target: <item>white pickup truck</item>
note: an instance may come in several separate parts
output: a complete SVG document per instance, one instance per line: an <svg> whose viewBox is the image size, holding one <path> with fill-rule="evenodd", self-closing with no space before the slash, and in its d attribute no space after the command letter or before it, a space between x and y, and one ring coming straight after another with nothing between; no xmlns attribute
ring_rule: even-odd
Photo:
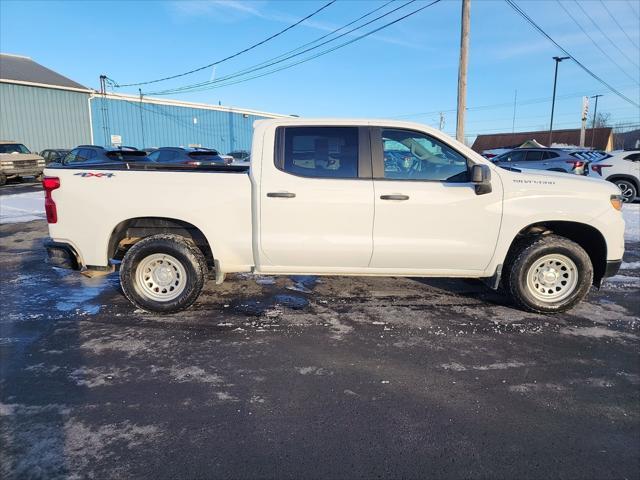
<svg viewBox="0 0 640 480"><path fill-rule="evenodd" d="M255 121L250 168L191 169L129 164L121 166L65 166L45 170L46 210L51 238L47 244L50 263L87 271L112 270L118 262L122 290L134 305L151 312L168 313L185 309L196 300L210 271L220 284L227 273L403 276L481 278L494 288L502 284L518 306L537 312L561 312L574 306L595 285L618 271L624 251L624 223L621 212L622 201L617 187L603 180L546 171L519 171L500 168L441 132L419 124L395 121L293 118Z"/></svg>

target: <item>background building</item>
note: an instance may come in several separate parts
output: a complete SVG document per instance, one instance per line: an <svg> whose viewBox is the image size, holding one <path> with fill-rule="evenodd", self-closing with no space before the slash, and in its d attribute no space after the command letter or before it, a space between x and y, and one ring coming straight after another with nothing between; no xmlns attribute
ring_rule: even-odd
<svg viewBox="0 0 640 480"><path fill-rule="evenodd" d="M169 146L199 146L215 148L224 153L234 150L250 150L253 120L287 116L247 109L163 99L159 99L112 93L102 94L81 85L23 56L0 53L0 140L13 140L24 144L34 152L50 148L72 148L81 144L111 145L118 144L142 148Z"/></svg>
<svg viewBox="0 0 640 480"><path fill-rule="evenodd" d="M471 148L476 152L481 153L486 150L506 148L516 148L528 141L536 141L539 145L547 146L547 141L549 137L549 130L541 131L487 134L482 134L477 136ZM585 140L585 148L592 148L597 150L610 151L613 149L613 129L609 127L601 127L603 128L586 129ZM576 146L580 144L580 129L562 129L553 131L553 145Z"/></svg>
<svg viewBox="0 0 640 480"><path fill-rule="evenodd" d="M40 151L46 148L67 148L91 142L91 134L89 105L91 90L35 62L29 58L15 55L0 54L0 140L11 140L25 144L31 151Z"/></svg>

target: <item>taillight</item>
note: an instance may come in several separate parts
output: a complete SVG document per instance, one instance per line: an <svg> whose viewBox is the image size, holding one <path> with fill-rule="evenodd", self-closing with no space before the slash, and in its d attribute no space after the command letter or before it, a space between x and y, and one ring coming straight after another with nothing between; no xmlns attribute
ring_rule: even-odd
<svg viewBox="0 0 640 480"><path fill-rule="evenodd" d="M52 198L51 194L53 190L60 188L60 179L57 177L44 177L42 184L45 191L45 209L47 221L49 224L53 224L57 223L57 210L56 205Z"/></svg>
<svg viewBox="0 0 640 480"><path fill-rule="evenodd" d="M583 167L585 164L585 162L583 161L577 161L569 160L565 162L571 164L572 164L572 170Z"/></svg>
<svg viewBox="0 0 640 480"><path fill-rule="evenodd" d="M592 170L601 175L602 175L602 168L607 167L612 167L612 165L604 164L592 164L591 167Z"/></svg>

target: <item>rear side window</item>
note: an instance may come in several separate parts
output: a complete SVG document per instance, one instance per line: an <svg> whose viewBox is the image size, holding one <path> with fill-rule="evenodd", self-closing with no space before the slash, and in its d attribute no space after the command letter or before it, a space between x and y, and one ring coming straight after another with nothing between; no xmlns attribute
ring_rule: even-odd
<svg viewBox="0 0 640 480"><path fill-rule="evenodd" d="M640 153L636 153L627 156L624 158L625 160L634 161L632 162L640 161Z"/></svg>
<svg viewBox="0 0 640 480"><path fill-rule="evenodd" d="M526 161L541 161L544 155L544 151L528 151L526 155Z"/></svg>
<svg viewBox="0 0 640 480"><path fill-rule="evenodd" d="M278 143L276 149L276 165L279 169L295 175L307 177L332 178L358 178L358 154L359 140L357 127L279 127L277 134Z"/></svg>
<svg viewBox="0 0 640 480"><path fill-rule="evenodd" d="M109 159L123 161L138 161L146 157L146 152L142 151L111 151L106 154Z"/></svg>
<svg viewBox="0 0 640 480"><path fill-rule="evenodd" d="M551 159L559 157L559 154L555 152L545 152L544 155L544 159Z"/></svg>

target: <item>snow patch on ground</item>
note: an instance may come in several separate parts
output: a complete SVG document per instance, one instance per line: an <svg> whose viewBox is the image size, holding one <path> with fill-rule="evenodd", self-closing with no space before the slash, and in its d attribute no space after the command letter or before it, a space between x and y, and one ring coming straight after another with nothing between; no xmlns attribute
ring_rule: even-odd
<svg viewBox="0 0 640 480"><path fill-rule="evenodd" d="M26 222L45 218L44 203L44 193L41 191L11 195L6 195L0 196L0 224Z"/></svg>
<svg viewBox="0 0 640 480"><path fill-rule="evenodd" d="M636 261L634 262L623 262L620 268L622 270L631 270L640 269L640 261Z"/></svg>
<svg viewBox="0 0 640 480"><path fill-rule="evenodd" d="M626 224L625 229L625 240L627 241L640 242L640 203L634 203L632 204L624 204L622 211L624 219Z"/></svg>

